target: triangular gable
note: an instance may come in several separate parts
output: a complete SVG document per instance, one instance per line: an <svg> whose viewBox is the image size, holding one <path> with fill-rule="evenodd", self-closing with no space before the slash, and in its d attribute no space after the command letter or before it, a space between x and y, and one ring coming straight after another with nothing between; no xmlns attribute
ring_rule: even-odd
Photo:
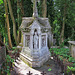
<svg viewBox="0 0 75 75"><path fill-rule="evenodd" d="M41 28L40 25L40 23L36 20L34 20L30 28L32 29L37 28Z"/></svg>

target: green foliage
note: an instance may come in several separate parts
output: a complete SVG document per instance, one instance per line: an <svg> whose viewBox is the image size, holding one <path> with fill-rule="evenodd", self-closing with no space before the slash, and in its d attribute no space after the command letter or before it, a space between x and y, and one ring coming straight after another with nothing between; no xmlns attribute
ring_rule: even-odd
<svg viewBox="0 0 75 75"><path fill-rule="evenodd" d="M69 57L68 61L70 62L74 62L75 64L75 59L73 57Z"/></svg>
<svg viewBox="0 0 75 75"><path fill-rule="evenodd" d="M17 47L12 47L12 50L15 50L16 48Z"/></svg>
<svg viewBox="0 0 75 75"><path fill-rule="evenodd" d="M63 58L59 56L57 57L61 60L63 60Z"/></svg>
<svg viewBox="0 0 75 75"><path fill-rule="evenodd" d="M71 67L67 66L67 73L71 71L72 71L73 74L75 74L75 67Z"/></svg>
<svg viewBox="0 0 75 75"><path fill-rule="evenodd" d="M53 69L49 68L48 71L51 71Z"/></svg>
<svg viewBox="0 0 75 75"><path fill-rule="evenodd" d="M50 51L52 51L53 50L56 55L59 55L63 57L64 58L68 59L70 57L70 53L68 48L58 48L60 49L56 48L51 48ZM61 57L60 59L62 59Z"/></svg>
<svg viewBox="0 0 75 75"><path fill-rule="evenodd" d="M3 2L3 0L0 0L0 4L4 3Z"/></svg>
<svg viewBox="0 0 75 75"><path fill-rule="evenodd" d="M7 54L6 59L7 64L8 62L12 62L13 64L14 60L15 59L13 59L8 55Z"/></svg>
<svg viewBox="0 0 75 75"><path fill-rule="evenodd" d="M71 71L72 71L73 67L71 67L67 66L67 73Z"/></svg>
<svg viewBox="0 0 75 75"><path fill-rule="evenodd" d="M72 56L71 58L70 52L68 48L51 48L50 51L51 53L52 51L57 55L59 55L60 60L63 60L65 57L69 62L74 63L73 66L74 68L75 66L75 60ZM62 56L62 57L61 58L61 56Z"/></svg>
<svg viewBox="0 0 75 75"><path fill-rule="evenodd" d="M8 55L7 54L5 62L2 64L2 68L0 70L0 75L2 71L3 72L2 75L7 75L5 74L12 75L10 73L10 69L12 64L14 61L14 59L13 59Z"/></svg>
<svg viewBox="0 0 75 75"><path fill-rule="evenodd" d="M31 17L33 12L33 2L32 4L31 0L25 0L24 3L25 16L27 17Z"/></svg>
<svg viewBox="0 0 75 75"><path fill-rule="evenodd" d="M75 32L75 10L74 12L75 8L75 4L74 0L70 1L72 0L65 0L67 1L63 0L47 0L47 17L49 18L50 24L52 27L52 31L55 36L56 40L57 43L55 44L59 45L60 35L63 21L64 9L64 7L65 3L67 7L66 8L66 14L65 25L64 40L67 39L69 39L63 43L65 44L63 45L67 44L67 41L70 40L75 40L75 34L74 36ZM33 13L33 2L32 4L31 0L23 0L22 4L24 9L24 16L21 12L21 6L18 7L17 4L17 0L11 0L11 4L13 12L14 18L15 18L17 33L20 25L21 25L22 17L23 16L27 17L31 17ZM0 0L0 31L4 39L4 37L5 37L7 41L6 40L6 44L8 44L8 37L5 35L7 35L7 31L6 27L7 28L5 24L5 16L6 18L4 3L3 5L3 0ZM13 24L11 19L10 16L9 10L8 9L9 17L10 27L12 42L14 46L15 44L13 37ZM39 16L42 17L41 14L42 16L42 0L41 0L39 4L38 2L38 8ZM22 0L19 0L19 2L20 4ZM19 15L19 20L18 18ZM19 26L18 24L19 22Z"/></svg>
<svg viewBox="0 0 75 75"><path fill-rule="evenodd" d="M64 41L61 45L60 43L60 47L63 48L64 46Z"/></svg>
<svg viewBox="0 0 75 75"><path fill-rule="evenodd" d="M6 17L6 14L4 14L4 17Z"/></svg>
<svg viewBox="0 0 75 75"><path fill-rule="evenodd" d="M61 60L63 60L65 58L70 62L74 64L72 66L74 67L71 67L67 66L67 73L71 71L75 74L75 59L74 58L70 56L70 53L68 48L51 48L50 51L51 53L53 51L56 55L60 55L57 57Z"/></svg>
<svg viewBox="0 0 75 75"><path fill-rule="evenodd" d="M75 67L75 63L73 63L72 66Z"/></svg>
<svg viewBox="0 0 75 75"><path fill-rule="evenodd" d="M64 48L65 47L65 43L69 40L67 39L65 39L64 42L63 41L60 45L59 44L60 48ZM67 44L66 43L66 45L67 45Z"/></svg>
<svg viewBox="0 0 75 75"><path fill-rule="evenodd" d="M75 11L75 4L74 0L70 1L72 0L65 0L67 1L63 0L64 1L60 0L54 0L54 6L53 4L55 12L54 16L55 14L54 18L53 27L54 25L53 29L54 31L53 32L55 35L57 40L55 41L57 41L57 45L59 45L60 35L63 21L64 11L64 7L66 3L66 13L65 18L66 16L65 22L65 26L64 39L67 39L71 40L75 40L75 34L74 36L75 32L75 26L74 22L75 24L74 17L75 19L74 15L75 16L74 12L75 13L74 9ZM67 43L68 40L66 42L66 43L63 44L67 44ZM59 30L58 28L59 26Z"/></svg>

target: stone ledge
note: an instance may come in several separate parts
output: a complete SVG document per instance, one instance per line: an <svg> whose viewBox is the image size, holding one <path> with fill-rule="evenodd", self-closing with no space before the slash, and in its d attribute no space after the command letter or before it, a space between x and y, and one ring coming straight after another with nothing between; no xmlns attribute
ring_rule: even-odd
<svg viewBox="0 0 75 75"><path fill-rule="evenodd" d="M75 41L68 41L68 43L75 45Z"/></svg>
<svg viewBox="0 0 75 75"><path fill-rule="evenodd" d="M25 55L21 53L19 54L26 58L30 61L34 61L32 59Z"/></svg>

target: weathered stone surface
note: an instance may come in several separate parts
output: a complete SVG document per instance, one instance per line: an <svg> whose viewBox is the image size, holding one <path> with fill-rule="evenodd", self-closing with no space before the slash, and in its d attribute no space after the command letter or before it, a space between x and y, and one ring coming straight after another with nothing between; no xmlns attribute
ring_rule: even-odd
<svg viewBox="0 0 75 75"><path fill-rule="evenodd" d="M23 17L22 20L22 25L21 23L20 30L22 31L23 35L23 44L22 51L20 55L21 59L27 63L32 67L39 67L43 64L49 59L50 55L49 49L51 45L52 45L53 40L53 36L51 31L51 27L49 23L48 18L39 18L37 14L38 14L37 7L37 1L40 1L38 0L33 0L34 5L33 8L34 12L33 10L33 17L30 17L26 18L28 17ZM49 48L48 47L49 45Z"/></svg>
<svg viewBox="0 0 75 75"><path fill-rule="evenodd" d="M0 64L1 64L5 61L6 53L6 47L5 46L1 46L0 51Z"/></svg>
<svg viewBox="0 0 75 75"><path fill-rule="evenodd" d="M68 41L69 45L69 47L72 57L74 57L75 59L75 41Z"/></svg>
<svg viewBox="0 0 75 75"><path fill-rule="evenodd" d="M26 53L21 53L20 56L21 59L30 66L33 67L41 67L47 60L48 62L48 60L50 57L50 53L48 49L48 48L44 48L44 49L39 50L42 52L36 52L36 51L32 53L32 57L30 54L28 57L27 53L25 54ZM46 49L48 50L46 51L45 52ZM31 56L31 57L30 58L30 56Z"/></svg>
<svg viewBox="0 0 75 75"><path fill-rule="evenodd" d="M42 27L45 28L46 28L45 30L47 29L46 26L44 22L44 25L42 22L46 21L44 19L44 21L40 19L42 21L38 21L38 19L34 19L32 23L31 22L30 27L28 24L30 31L30 32L22 30L23 36L23 46L21 54L22 52L21 57L21 58L31 65L33 67L38 67L42 65L42 63L43 65L45 61L46 62L50 56L50 52L49 51L47 43L48 45L48 38L51 40L53 40L48 37L49 36L47 32L48 31L43 31L42 32ZM31 62L29 59L30 57L32 60ZM22 24L21 26L24 25L26 24ZM23 28L25 26L21 27ZM36 62L36 64L33 63ZM47 22L46 24L48 25ZM52 39L51 35L50 36Z"/></svg>
<svg viewBox="0 0 75 75"><path fill-rule="evenodd" d="M41 67L47 60L48 62L48 60L50 57L51 56L46 54L40 57L34 58L36 57L30 58L31 57L26 57L26 55L20 54L20 58L31 67Z"/></svg>

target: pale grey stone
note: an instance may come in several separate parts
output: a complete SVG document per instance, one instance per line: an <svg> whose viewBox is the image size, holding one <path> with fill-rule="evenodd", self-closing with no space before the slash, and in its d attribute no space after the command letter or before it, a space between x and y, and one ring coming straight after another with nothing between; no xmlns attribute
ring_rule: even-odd
<svg viewBox="0 0 75 75"><path fill-rule="evenodd" d="M40 1L38 0L33 0L33 4L34 2L33 7L33 17L30 17L26 18L28 17L24 17L23 16L22 21L20 28L21 32L22 30L23 36L23 44L22 51L20 55L20 58L27 63L32 67L39 67L43 65L50 57L51 53L50 55L49 49L53 43L53 35L51 31L51 26L50 26L48 18L39 18L38 16L37 5L37 1Z"/></svg>
<svg viewBox="0 0 75 75"><path fill-rule="evenodd" d="M75 58L75 41L68 41L69 45L70 53L71 51L71 56Z"/></svg>

